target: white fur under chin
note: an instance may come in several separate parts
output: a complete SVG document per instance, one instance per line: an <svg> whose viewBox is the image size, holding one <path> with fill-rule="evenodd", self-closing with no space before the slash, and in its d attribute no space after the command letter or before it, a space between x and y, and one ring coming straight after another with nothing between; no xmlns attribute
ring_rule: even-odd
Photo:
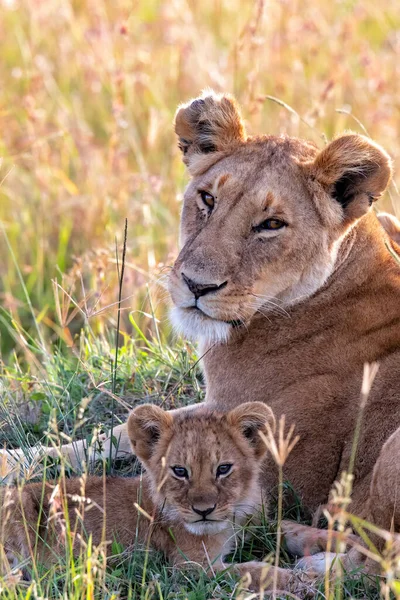
<svg viewBox="0 0 400 600"><path fill-rule="evenodd" d="M230 324L209 318L197 310L184 308L174 307L170 313L170 319L176 332L194 341L201 340L208 344L221 343L226 343L231 335L232 327Z"/></svg>
<svg viewBox="0 0 400 600"><path fill-rule="evenodd" d="M230 526L229 522L225 521L202 521L204 522L189 523L185 522L185 528L192 534L201 536L204 535L214 535L220 533L226 529Z"/></svg>

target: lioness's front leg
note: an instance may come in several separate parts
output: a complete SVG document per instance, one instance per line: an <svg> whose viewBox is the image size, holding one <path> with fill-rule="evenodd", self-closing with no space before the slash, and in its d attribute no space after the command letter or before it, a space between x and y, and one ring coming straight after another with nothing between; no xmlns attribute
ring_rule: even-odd
<svg viewBox="0 0 400 600"><path fill-rule="evenodd" d="M287 549L292 556L302 557L312 555L329 550L334 551L339 540L346 543L346 551L356 543L360 543L360 538L353 534L346 534L345 536L336 531L331 531L324 529L320 529L298 523L293 521L283 520L281 524L282 531Z"/></svg>
<svg viewBox="0 0 400 600"><path fill-rule="evenodd" d="M359 568L364 564L365 558L358 548L362 545L362 540L354 534L345 534L335 531L316 528L285 520L282 523L282 530L287 550L293 555L301 558L296 563L296 569L304 571L311 576L321 576L331 569L335 573L337 563L341 564L345 571L351 571ZM335 552L338 541L345 543L345 552Z"/></svg>
<svg viewBox="0 0 400 600"><path fill-rule="evenodd" d="M39 444L26 450L22 448L14 449L0 449L0 476L5 482L9 483L21 477L28 480L37 475L41 468L40 463L46 457L64 459L69 466L78 471L82 470L84 464L89 461L112 459L132 455L132 451L127 432L127 425L124 423L113 428L111 438L111 431L101 434L90 444L85 440L78 440L71 443L59 446L44 446Z"/></svg>
<svg viewBox="0 0 400 600"><path fill-rule="evenodd" d="M17 479L29 480L40 473L40 464L45 457L64 459L70 467L77 471L81 471L84 463L125 457L133 454L127 431L127 425L124 423L113 428L111 441L111 430L97 436L90 444L85 440L79 440L59 446L44 446L40 444L29 448L5 449L0 449L0 479L5 483L11 483ZM195 410L204 404L199 404L187 406L172 410L171 414Z"/></svg>

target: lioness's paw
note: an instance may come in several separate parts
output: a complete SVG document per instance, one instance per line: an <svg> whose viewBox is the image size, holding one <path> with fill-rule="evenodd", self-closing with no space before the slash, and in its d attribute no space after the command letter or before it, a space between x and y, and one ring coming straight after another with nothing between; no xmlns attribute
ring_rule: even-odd
<svg viewBox="0 0 400 600"><path fill-rule="evenodd" d="M359 538L355 535L348 531L341 533L324 529L320 529L290 521L283 520L281 526L284 537L286 548L290 554L297 557L308 556L323 552L327 549L328 545L331 544L331 547L335 547L335 540L340 540L340 542L346 544L346 550L356 543L360 542Z"/></svg>
<svg viewBox="0 0 400 600"><path fill-rule="evenodd" d="M286 547L288 552L294 556L308 556L325 550L328 538L328 534L327 530L322 530L290 521L283 520L281 524L282 534L283 532Z"/></svg>

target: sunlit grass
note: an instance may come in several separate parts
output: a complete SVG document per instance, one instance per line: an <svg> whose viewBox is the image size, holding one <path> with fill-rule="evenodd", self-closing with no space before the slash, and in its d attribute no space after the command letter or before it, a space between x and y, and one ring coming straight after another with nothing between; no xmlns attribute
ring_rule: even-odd
<svg viewBox="0 0 400 600"><path fill-rule="evenodd" d="M191 0L115 0L111 2L87 0L0 0L0 183L0 395L0 442L25 448L29 462L29 448L37 442L90 438L94 429L122 421L138 400L158 401L170 408L202 400L203 387L192 346L172 340L166 317L165 294L156 282L164 279L177 253L178 225L183 190L187 180L171 126L176 106L207 87L235 93L241 103L249 133L286 133L311 139L319 145L345 129L366 132L389 151L398 166L400 151L400 96L399 91L400 13L396 0L335 1ZM158 555L146 562L142 551L96 563L91 555L72 559L23 583L17 573L0 582L2 598L187 598L230 598L239 593L236 581L220 576L212 582L203 575L190 577L171 571ZM117 257L121 255L125 217L128 221L128 239L115 391L113 395L118 288ZM242 550L245 556L261 558L274 550L270 525L264 524ZM365 581L347 579L341 596L377 598L378 592ZM400 201L396 189L396 181L378 207L400 215ZM137 466L129 460L105 465L108 472L132 476ZM300 519L302 509L294 507L290 515ZM148 571L141 586L145 561Z"/></svg>
<svg viewBox="0 0 400 600"><path fill-rule="evenodd" d="M386 0L378 5L371 0L326 2L241 0L223 1L161 0L100 2L1 0L0 5L0 37L2 44L0 107L0 181L0 218L4 230L0 231L2 319L11 319L37 337L35 320L45 324L44 338L71 344L84 319L79 311L66 327L59 322L52 281L56 279L80 303L87 297L91 328L98 334L115 321L115 311L104 309L116 300L115 238L122 242L124 218L128 217L128 249L123 326L130 331L128 310L148 310L146 285L152 285L176 256L180 199L187 179L171 127L176 106L208 86L235 93L242 105L249 132L287 133L311 138L319 144L344 129L365 130L396 158L400 152L398 66L400 15L396 0ZM7 361L13 350L21 352L21 342L3 326L0 346ZM380 206L394 212L400 205L394 187ZM143 313L135 317L145 329L153 327L151 319ZM294 113L266 97L271 95L294 109ZM21 276L33 305L29 309Z"/></svg>

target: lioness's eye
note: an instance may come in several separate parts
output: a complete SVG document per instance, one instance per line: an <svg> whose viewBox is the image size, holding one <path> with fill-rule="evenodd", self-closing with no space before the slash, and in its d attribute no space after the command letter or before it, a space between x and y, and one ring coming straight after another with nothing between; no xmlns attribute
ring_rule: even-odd
<svg viewBox="0 0 400 600"><path fill-rule="evenodd" d="M226 475L231 471L233 465L229 463L225 464L223 464L219 465L216 472L216 476L218 477Z"/></svg>
<svg viewBox="0 0 400 600"><path fill-rule="evenodd" d="M215 198L210 194L207 192L203 190L199 190L199 193L203 202L209 210L213 210L215 202Z"/></svg>
<svg viewBox="0 0 400 600"><path fill-rule="evenodd" d="M187 469L183 467L179 466L173 466L171 468L173 472L178 478L187 479L189 478L189 475Z"/></svg>
<svg viewBox="0 0 400 600"><path fill-rule="evenodd" d="M272 218L264 221L258 225L253 228L255 231L272 230L277 230L281 229L287 225L285 222L279 219Z"/></svg>

